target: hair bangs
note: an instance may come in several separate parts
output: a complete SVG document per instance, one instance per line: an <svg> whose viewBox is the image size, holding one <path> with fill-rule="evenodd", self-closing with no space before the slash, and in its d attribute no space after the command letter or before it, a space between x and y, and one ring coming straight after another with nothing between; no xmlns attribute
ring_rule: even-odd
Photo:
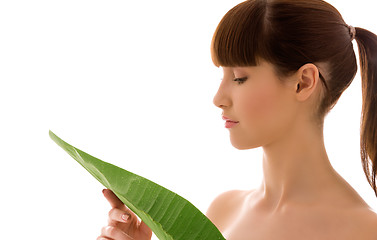
<svg viewBox="0 0 377 240"><path fill-rule="evenodd" d="M262 44L267 44L262 33L266 7L263 1L246 1L237 5L226 13L220 22L213 36L211 44L211 55L214 65L218 67L223 66L231 67L238 66L254 66L258 65L258 59L260 58L264 59L265 57L262 50L264 46Z"/></svg>

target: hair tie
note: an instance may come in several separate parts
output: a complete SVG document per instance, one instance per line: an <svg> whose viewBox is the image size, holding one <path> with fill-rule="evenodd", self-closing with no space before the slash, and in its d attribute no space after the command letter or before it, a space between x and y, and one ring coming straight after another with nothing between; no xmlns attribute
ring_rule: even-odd
<svg viewBox="0 0 377 240"><path fill-rule="evenodd" d="M354 27L350 25L348 25L349 31L351 37L351 41L353 41L355 39L356 35L356 31L355 27Z"/></svg>

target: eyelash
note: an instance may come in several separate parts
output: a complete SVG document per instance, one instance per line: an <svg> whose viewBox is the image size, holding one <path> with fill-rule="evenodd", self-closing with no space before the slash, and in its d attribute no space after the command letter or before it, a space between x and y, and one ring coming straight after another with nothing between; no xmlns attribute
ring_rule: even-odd
<svg viewBox="0 0 377 240"><path fill-rule="evenodd" d="M243 77L245 78L236 78L232 81L238 82L238 85L240 85L246 81L247 79L247 77Z"/></svg>

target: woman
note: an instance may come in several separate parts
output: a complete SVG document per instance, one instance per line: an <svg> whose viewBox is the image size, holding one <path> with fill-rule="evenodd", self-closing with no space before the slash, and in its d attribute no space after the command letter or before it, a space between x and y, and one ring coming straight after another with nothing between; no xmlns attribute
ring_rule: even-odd
<svg viewBox="0 0 377 240"><path fill-rule="evenodd" d="M209 207L207 215L228 240L249 239L257 240L308 239L353 239L377 240L377 215L358 194L333 168L326 153L323 136L323 125L325 116L334 106L343 92L351 83L357 71L357 65L352 43L356 39L359 48L363 97L361 129L361 155L364 171L371 186L377 195L375 179L377 158L377 36L367 30L347 25L338 11L332 5L320 0L248 0L234 7L223 17L214 34L211 47L212 58L215 65L223 69L224 76L213 103L222 109L232 144L237 149L263 148L263 181L259 188L248 191L229 191L218 196ZM151 230L130 211L122 203L109 189L103 191L111 206L109 225L103 228L99 239L151 239Z"/></svg>

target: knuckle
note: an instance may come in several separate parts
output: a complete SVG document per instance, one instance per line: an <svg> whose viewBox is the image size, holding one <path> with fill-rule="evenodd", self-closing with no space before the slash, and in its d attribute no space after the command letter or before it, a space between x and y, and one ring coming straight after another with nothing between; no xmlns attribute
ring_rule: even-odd
<svg viewBox="0 0 377 240"><path fill-rule="evenodd" d="M107 226L103 227L102 226L101 233L102 235L106 235L106 228Z"/></svg>
<svg viewBox="0 0 377 240"><path fill-rule="evenodd" d="M112 208L108 213L108 217L111 218L112 217L114 212L114 208Z"/></svg>
<svg viewBox="0 0 377 240"><path fill-rule="evenodd" d="M115 216L119 215L120 210L115 208L111 209L109 212L109 216L110 218L114 218Z"/></svg>
<svg viewBox="0 0 377 240"><path fill-rule="evenodd" d="M105 231L108 236L113 236L115 232L115 228L111 226L106 226L105 229Z"/></svg>
<svg viewBox="0 0 377 240"><path fill-rule="evenodd" d="M123 221L122 216L126 214L128 215L127 213L119 209L114 208L110 210L108 214L109 218L110 219L116 221Z"/></svg>

